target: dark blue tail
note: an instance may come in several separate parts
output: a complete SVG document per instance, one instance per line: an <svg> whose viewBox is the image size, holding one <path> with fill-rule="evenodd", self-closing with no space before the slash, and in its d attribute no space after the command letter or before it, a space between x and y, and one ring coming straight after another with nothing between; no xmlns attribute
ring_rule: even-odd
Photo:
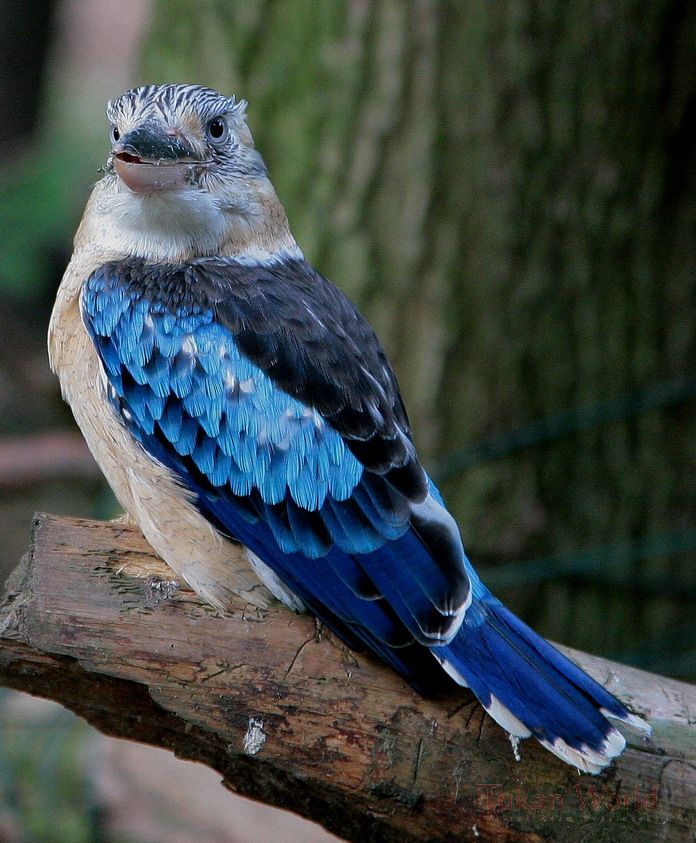
<svg viewBox="0 0 696 843"><path fill-rule="evenodd" d="M458 684L471 688L487 711L510 735L516 749L516 738L535 736L547 749L584 772L598 773L625 748L625 739L609 720L621 721L647 734L651 729L643 720L632 714L611 694L520 620L492 595L485 593L469 607L460 631L449 645L432 649L433 653L446 671Z"/></svg>

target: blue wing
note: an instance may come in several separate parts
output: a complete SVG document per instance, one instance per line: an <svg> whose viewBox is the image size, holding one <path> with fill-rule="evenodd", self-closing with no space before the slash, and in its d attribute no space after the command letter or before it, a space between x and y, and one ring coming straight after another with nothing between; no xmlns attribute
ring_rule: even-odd
<svg viewBox="0 0 696 843"><path fill-rule="evenodd" d="M245 544L270 566L321 618L336 619L364 643L394 646L449 640L456 632L469 591L460 539L446 511L430 496L415 502L389 478L389 465L379 473L364 466L342 435L319 410L285 391L241 350L237 337L209 302L184 301L165 285L156 296L144 283L142 270L136 279L117 263L95 273L85 284L82 301L83 317L104 364L114 404L132 433L153 456L173 470L196 496L200 509L223 531ZM430 548L438 543L458 543L459 569L434 559ZM415 461L415 450L407 438L408 459Z"/></svg>

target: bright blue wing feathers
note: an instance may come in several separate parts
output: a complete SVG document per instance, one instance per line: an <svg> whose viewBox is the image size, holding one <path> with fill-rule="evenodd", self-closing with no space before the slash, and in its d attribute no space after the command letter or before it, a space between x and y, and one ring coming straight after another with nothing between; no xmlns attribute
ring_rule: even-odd
<svg viewBox="0 0 696 843"><path fill-rule="evenodd" d="M316 412L275 387L267 375L242 355L229 331L214 321L211 309L171 317L144 298L135 299L107 278L95 275L85 289L83 308L112 384L134 418L131 423L147 435L162 436L180 456L190 456L198 470L216 487L227 486L237 497L257 488L264 503L277 505L288 495L301 508L311 512L322 508L327 500L346 501L359 483L364 469L339 436ZM343 538L351 538L350 551L370 548L378 539L379 519L372 510L369 521L371 540L348 531ZM385 531L390 537L396 532L387 513ZM395 529L406 530L404 522Z"/></svg>

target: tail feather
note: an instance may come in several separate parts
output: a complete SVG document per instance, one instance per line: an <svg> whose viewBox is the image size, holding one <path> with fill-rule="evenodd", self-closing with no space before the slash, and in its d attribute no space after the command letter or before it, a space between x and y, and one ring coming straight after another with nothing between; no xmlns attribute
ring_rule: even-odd
<svg viewBox="0 0 696 843"><path fill-rule="evenodd" d="M471 688L486 710L515 740L533 735L545 747L568 763L585 772L598 773L625 748L625 739L608 719L615 719L649 735L650 727L640 718L632 714L614 697L570 660L527 626L491 595L487 595L470 605L459 633L449 645L432 649L433 653L444 669L458 684Z"/></svg>

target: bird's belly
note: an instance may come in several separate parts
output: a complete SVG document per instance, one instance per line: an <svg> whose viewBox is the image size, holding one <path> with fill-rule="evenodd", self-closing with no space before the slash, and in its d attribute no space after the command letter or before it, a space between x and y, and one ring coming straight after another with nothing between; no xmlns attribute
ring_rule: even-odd
<svg viewBox="0 0 696 843"><path fill-rule="evenodd" d="M250 561L245 548L221 535L198 511L189 492L183 489L169 470L150 456L132 436L120 420L106 393L107 379L93 344L80 317L77 301L61 309L58 302L51 324L51 361L60 381L64 397L70 406L89 448L120 503L136 523L159 556L205 600L217 608L227 608L233 593L254 605L266 607L272 599L272 595L256 574L256 559Z"/></svg>

